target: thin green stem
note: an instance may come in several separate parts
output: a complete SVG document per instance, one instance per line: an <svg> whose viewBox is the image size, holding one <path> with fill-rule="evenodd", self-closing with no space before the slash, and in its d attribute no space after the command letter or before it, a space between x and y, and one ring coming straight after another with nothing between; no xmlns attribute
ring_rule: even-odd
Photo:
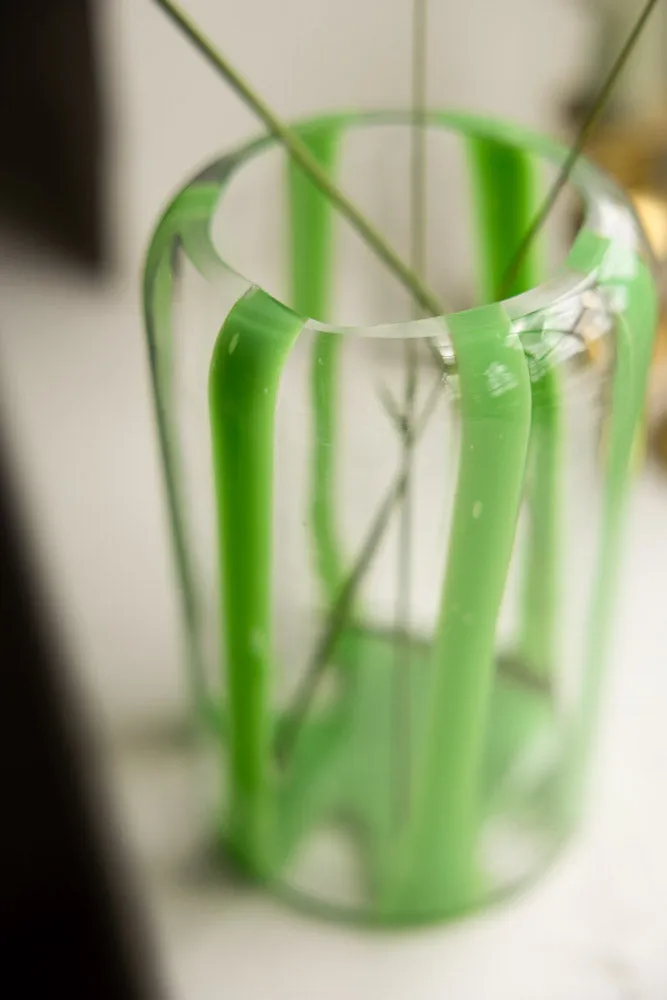
<svg viewBox="0 0 667 1000"><path fill-rule="evenodd" d="M375 385L375 389L376 395L386 414L395 427L400 436L403 434L405 424L404 419L404 415L398 403L394 398L391 392L384 382L378 381Z"/></svg>
<svg viewBox="0 0 667 1000"><path fill-rule="evenodd" d="M507 289L511 287L525 257L529 251L535 239L545 224L588 141L601 112L604 108L616 83L639 39L648 19L660 0L648 0L639 17L611 68L582 124L575 140L556 180L546 196L524 236L504 276L501 297L507 295Z"/></svg>
<svg viewBox="0 0 667 1000"><path fill-rule="evenodd" d="M413 0L412 37L412 114L410 180L411 200L410 225L411 231L410 264L416 272L423 275L426 270L427 167L427 130L426 126L427 104L427 45L428 41L427 18L427 0Z"/></svg>
<svg viewBox="0 0 667 1000"><path fill-rule="evenodd" d="M414 440L411 432L418 386L418 344L408 338L404 343L405 366L405 384L402 439L402 462L406 470L406 483L401 502L401 513L399 521L395 619L394 702L394 741L396 785L396 812L399 825L410 809L411 742L411 653L410 622L412 579L412 532L413 494L412 481ZM412 17L412 77L411 90L412 112L410 176L410 227L411 231L410 264L416 272L423 275L426 271L426 229L427 207L426 162L427 52L427 0L413 0ZM422 314L415 303L415 316Z"/></svg>
<svg viewBox="0 0 667 1000"><path fill-rule="evenodd" d="M333 182L296 132L283 122L227 59L215 49L210 41L187 14L171 0L155 0L158 4L199 51L216 69L263 123L271 135L278 141L318 188L331 202L411 293L417 303L431 315L442 315L448 310L412 268L406 264L377 229Z"/></svg>

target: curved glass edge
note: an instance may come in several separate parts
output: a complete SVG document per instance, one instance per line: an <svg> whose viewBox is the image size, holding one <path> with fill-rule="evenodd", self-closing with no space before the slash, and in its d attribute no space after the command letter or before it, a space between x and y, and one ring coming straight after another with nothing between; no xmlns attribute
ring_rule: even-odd
<svg viewBox="0 0 667 1000"><path fill-rule="evenodd" d="M574 166L569 183L583 198L586 216L564 264L544 283L500 302L508 318L524 326L526 318L543 311L552 316L568 310L568 302L594 288L601 275L609 282L620 265L617 277L628 277L628 261L633 255L653 269L655 262L633 207L613 179L583 157ZM218 203L237 168L276 142L271 136L264 135L199 171L176 195L159 221L148 251L144 281L145 296L158 271L160 257L170 253L178 240L193 264L211 283L224 276L238 282L239 298L258 286L220 258L212 240L210 228ZM447 128L465 138L491 139L521 149L559 168L570 152L557 141L510 122L453 111L431 111L428 116L430 127ZM304 329L319 333L387 339L429 338L441 342L446 353L452 320L463 313L445 315L363 327L326 324L305 316ZM314 130L340 130L358 126L410 124L408 112L348 112L319 116L301 121L294 126L303 136ZM473 319L479 307L463 311Z"/></svg>

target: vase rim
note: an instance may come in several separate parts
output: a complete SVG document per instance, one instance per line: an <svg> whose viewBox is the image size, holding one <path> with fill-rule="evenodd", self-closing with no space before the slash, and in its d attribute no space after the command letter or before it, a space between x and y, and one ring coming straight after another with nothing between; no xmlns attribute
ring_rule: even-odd
<svg viewBox="0 0 667 1000"><path fill-rule="evenodd" d="M583 219L564 262L543 283L490 305L500 307L511 321L522 320L534 313L560 306L591 288L603 271L606 282L626 279L631 256L640 255L654 265L651 250L632 202L610 175L581 155L572 169L566 186L580 194L584 208ZM209 162L179 189L160 217L147 254L147 278L150 259L160 255L175 236L187 229L186 249L198 270L212 281L223 273L238 280L240 297L259 286L221 258L210 235L213 220L228 183L237 170L254 157L280 143L273 136L264 134ZM445 129L463 138L489 139L522 150L549 165L561 168L571 150L548 136L504 119L448 110L430 110L419 121L429 128ZM441 339L453 317L465 314L470 322L489 309L489 304L439 315L368 325L341 325L304 317L304 330L349 336L400 339L414 338ZM390 125L409 125L413 118L409 111L341 111L298 120L292 127L302 134L319 129L341 130L361 126ZM295 312L286 302L279 302L287 310Z"/></svg>

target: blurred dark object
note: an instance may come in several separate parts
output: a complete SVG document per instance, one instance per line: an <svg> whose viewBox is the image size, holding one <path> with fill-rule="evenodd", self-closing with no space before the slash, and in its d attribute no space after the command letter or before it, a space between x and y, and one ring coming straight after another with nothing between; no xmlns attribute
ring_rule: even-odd
<svg viewBox="0 0 667 1000"><path fill-rule="evenodd" d="M54 249L95 270L106 264L107 245L103 211L104 121L99 69L94 36L96 0L0 0L0 212L23 230L47 239Z"/></svg>
<svg viewBox="0 0 667 1000"><path fill-rule="evenodd" d="M94 747L85 734L80 706L69 688L67 670L58 656L19 522L4 452L0 449L0 636L3 664L0 709L0 944L3 984L15 996L28 999L58 995L76 1000L149 1000L157 995L157 986L137 899L132 899L131 885L96 776Z"/></svg>

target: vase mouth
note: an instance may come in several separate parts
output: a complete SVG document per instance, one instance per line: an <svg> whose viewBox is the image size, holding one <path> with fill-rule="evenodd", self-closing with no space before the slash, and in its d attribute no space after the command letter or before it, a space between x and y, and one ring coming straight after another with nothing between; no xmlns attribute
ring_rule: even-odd
<svg viewBox="0 0 667 1000"><path fill-rule="evenodd" d="M566 186L577 193L583 205L583 219L564 261L547 279L531 288L491 304L501 308L511 321L518 321L542 311L561 308L564 303L594 287L602 272L607 282L626 277L629 257L639 255L655 267L651 250L631 201L610 175L581 155L572 169ZM181 187L159 219L147 257L160 255L166 248L165 239L179 236L195 267L211 282L223 275L238 282L239 297L261 287L221 257L212 239L212 223L229 182L239 169L259 154L281 145L271 135L262 135L209 162ZM562 168L571 151L556 140L506 120L453 111L433 110L420 117L420 126L447 131L464 139L486 139L528 153L532 158L556 169ZM368 325L351 325L323 322L305 315L303 328L312 332L356 337L390 339L442 339L452 318L465 314L470 321L490 308L488 304L432 316ZM339 112L300 120L291 127L300 132L326 127L342 129L381 125L410 126L414 117L407 111L376 111L372 112ZM293 314L299 315L286 301L264 292Z"/></svg>

